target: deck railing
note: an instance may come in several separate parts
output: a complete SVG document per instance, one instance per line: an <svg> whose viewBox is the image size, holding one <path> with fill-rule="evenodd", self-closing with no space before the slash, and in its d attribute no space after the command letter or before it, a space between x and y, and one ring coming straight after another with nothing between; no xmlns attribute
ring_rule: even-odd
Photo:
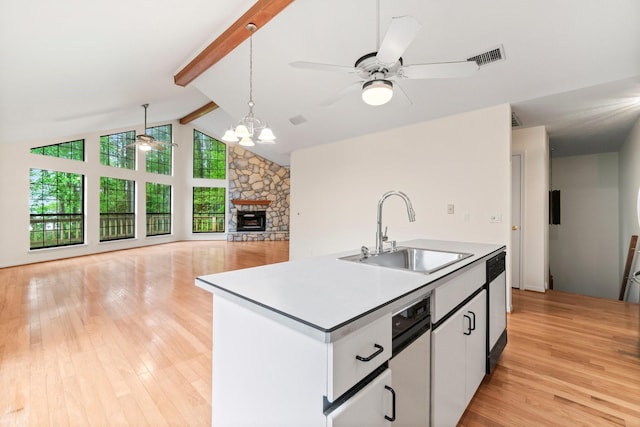
<svg viewBox="0 0 640 427"><path fill-rule="evenodd" d="M50 247L71 245L84 243L84 214L30 214L30 249L36 249Z"/></svg>
<svg viewBox="0 0 640 427"><path fill-rule="evenodd" d="M207 215L194 215L192 223L192 232L197 233L225 232L225 214L209 214Z"/></svg>
<svg viewBox="0 0 640 427"><path fill-rule="evenodd" d="M135 236L135 213L100 213L100 241L119 240L119 239L134 238Z"/></svg>
<svg viewBox="0 0 640 427"><path fill-rule="evenodd" d="M171 232L171 213L147 213L146 218L146 235L148 236L170 234Z"/></svg>

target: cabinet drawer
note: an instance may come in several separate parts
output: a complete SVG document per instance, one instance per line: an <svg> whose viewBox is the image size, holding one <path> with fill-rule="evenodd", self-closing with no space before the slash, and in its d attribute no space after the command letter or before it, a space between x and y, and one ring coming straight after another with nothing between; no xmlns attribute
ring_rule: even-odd
<svg viewBox="0 0 640 427"><path fill-rule="evenodd" d="M391 314L387 314L374 322L345 336L337 341L328 345L328 371L327 400L333 401L391 357Z"/></svg>
<svg viewBox="0 0 640 427"><path fill-rule="evenodd" d="M468 271L449 281L445 284L435 289L432 295L433 305L432 322L435 323L457 306L479 288L485 284L486 280L486 267L485 263L481 263Z"/></svg>

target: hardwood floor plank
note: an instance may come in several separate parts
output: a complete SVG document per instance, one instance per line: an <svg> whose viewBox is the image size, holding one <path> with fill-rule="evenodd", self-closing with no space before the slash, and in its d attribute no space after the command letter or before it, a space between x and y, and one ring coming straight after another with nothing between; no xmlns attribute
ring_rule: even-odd
<svg viewBox="0 0 640 427"><path fill-rule="evenodd" d="M214 305L210 294L194 286L195 276L288 260L288 242L202 242L175 243L23 266L0 269L0 425L64 426L69 425L180 425L209 425L211 417L212 316ZM514 312L508 316L509 343L493 375L484 380L460 422L459 426L640 426L640 305L550 291L546 294L513 291Z"/></svg>

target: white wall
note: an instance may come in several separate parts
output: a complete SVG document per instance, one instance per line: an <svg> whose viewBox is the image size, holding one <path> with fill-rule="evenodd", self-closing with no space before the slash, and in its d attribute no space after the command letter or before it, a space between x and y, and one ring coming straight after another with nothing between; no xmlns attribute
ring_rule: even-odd
<svg viewBox="0 0 640 427"><path fill-rule="evenodd" d="M620 271L623 271L629 245L629 240L632 235L640 235L639 214L638 210L640 201L640 120L638 120L629 136L621 148L619 154L619 172L620 194L620 246L621 250L620 265Z"/></svg>
<svg viewBox="0 0 640 427"><path fill-rule="evenodd" d="M606 153L589 155L552 158L552 188L561 192L561 225L550 225L550 259L551 271L554 278L554 289L575 293L608 298L618 298L621 276L619 268L619 203L618 180L618 153Z"/></svg>
<svg viewBox="0 0 640 427"><path fill-rule="evenodd" d="M524 198L522 230L522 262L521 266L523 285L524 289L544 292L548 287L549 255L548 230L548 201L549 179L549 145L547 132L544 126L524 129L514 130L512 136L512 147L513 153L522 153L524 158L523 177Z"/></svg>
<svg viewBox="0 0 640 427"><path fill-rule="evenodd" d="M0 267L30 263L168 242L190 238L225 239L224 235L207 234L194 236L191 232L191 185L200 185L192 178L193 127L180 125L176 122L172 122L174 141L180 145L174 152L174 176L146 173L144 156L138 156L137 171L99 165L99 136L133 129L115 129L88 134L16 144L0 144L0 194L3 204L0 214L0 233L3 237L0 247ZM29 250L29 168L49 169L85 175L85 215L86 219L85 244L65 247ZM99 242L99 182L101 175L137 181L136 197L137 201L137 238L107 242ZM172 185L173 195L173 235L145 237L145 185L147 181ZM29 148L69 141L85 138L85 162L32 154ZM215 185L227 186L226 180L222 180ZM149 124L153 126L167 123ZM135 132L143 132L141 128Z"/></svg>
<svg viewBox="0 0 640 427"><path fill-rule="evenodd" d="M510 229L510 175L511 131L510 106L506 104L489 108L292 152L291 160L291 208L290 255L292 259L349 250L356 251L363 245L374 247L377 203L383 193L389 190L405 191L412 201L417 222L409 223L403 201L395 196L386 200L383 213L383 224L388 226L389 239L400 241L415 238L467 241L509 245ZM502 223L489 223L490 215L502 215ZM455 204L455 214L447 214L447 204Z"/></svg>

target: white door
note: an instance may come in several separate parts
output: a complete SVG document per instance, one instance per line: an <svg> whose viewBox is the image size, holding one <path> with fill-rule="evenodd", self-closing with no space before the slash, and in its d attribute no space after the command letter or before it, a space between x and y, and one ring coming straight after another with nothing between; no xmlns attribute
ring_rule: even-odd
<svg viewBox="0 0 640 427"><path fill-rule="evenodd" d="M511 209L512 226L511 243L510 252L511 250L511 288L522 288L521 279L521 249L522 227L522 188L523 154L514 154L512 157L512 186Z"/></svg>
<svg viewBox="0 0 640 427"><path fill-rule="evenodd" d="M386 417L392 418L394 416L393 412L391 384L391 370L387 369L361 390L327 416L327 427L388 427L392 424Z"/></svg>

